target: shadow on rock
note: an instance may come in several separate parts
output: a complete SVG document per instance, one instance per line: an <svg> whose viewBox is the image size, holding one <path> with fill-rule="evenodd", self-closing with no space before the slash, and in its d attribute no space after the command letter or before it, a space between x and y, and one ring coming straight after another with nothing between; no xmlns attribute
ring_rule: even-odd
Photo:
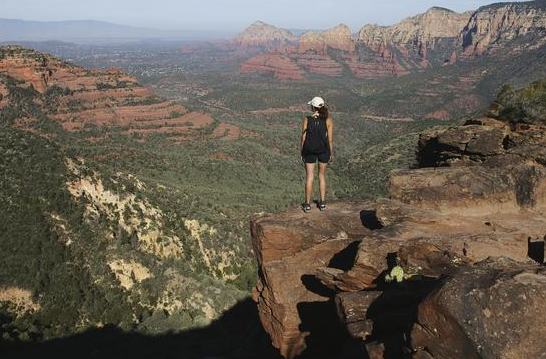
<svg viewBox="0 0 546 359"><path fill-rule="evenodd" d="M421 280L423 281L408 282L401 284L394 284L389 288L383 288L383 292L372 302L367 311L366 315L367 319L373 321L373 329L372 334L367 340L368 343L380 343L384 349L383 359L399 359L411 357L409 349L411 346L408 340L411 336L411 331L414 325L417 321L417 316L419 304L435 289L440 285L438 281L434 280Z"/></svg>
<svg viewBox="0 0 546 359"><path fill-rule="evenodd" d="M333 268L339 269L345 271L346 271L352 268L354 264L356 256L358 252L358 247L360 243L360 240L350 243L346 248L342 250L338 253L334 255L328 264L328 267Z"/></svg>
<svg viewBox="0 0 546 359"><path fill-rule="evenodd" d="M371 230L375 230L382 229L383 225L378 220L376 211L368 210L362 210L360 213L360 219L364 227L369 229Z"/></svg>
<svg viewBox="0 0 546 359"><path fill-rule="evenodd" d="M296 358L302 359L305 358L332 358L337 357L342 350L343 345L348 336L345 328L340 322L336 312L334 301L332 299L324 302L317 302L299 303L297 307L301 323L299 328L301 332L307 332L310 334L305 337L306 350Z"/></svg>

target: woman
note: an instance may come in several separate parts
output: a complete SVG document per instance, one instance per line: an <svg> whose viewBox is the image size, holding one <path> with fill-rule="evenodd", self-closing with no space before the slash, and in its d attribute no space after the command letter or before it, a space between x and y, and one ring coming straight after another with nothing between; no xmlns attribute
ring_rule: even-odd
<svg viewBox="0 0 546 359"><path fill-rule="evenodd" d="M315 166L318 159L319 166L320 200L317 207L322 211L326 209L326 183L325 172L328 164L332 161L333 151L333 123L323 99L319 97L315 97L307 104L311 106L313 114L303 119L302 131L300 143L301 157L306 169L305 201L302 205L303 211L308 212L311 210L310 202L313 189Z"/></svg>

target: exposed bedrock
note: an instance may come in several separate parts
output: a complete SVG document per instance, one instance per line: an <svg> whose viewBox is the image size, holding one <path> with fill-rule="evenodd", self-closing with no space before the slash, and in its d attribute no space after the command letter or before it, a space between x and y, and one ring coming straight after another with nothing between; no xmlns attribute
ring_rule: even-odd
<svg viewBox="0 0 546 359"><path fill-rule="evenodd" d="M322 343L329 347L331 342L337 340L331 336L345 332L339 326L333 303L333 292L322 286L315 277L315 272L318 267L329 266L343 270L350 269L356 249L355 240L372 231L363 226L361 217L366 219L368 203L362 202L355 203L331 204L331 213L326 217L317 212L307 215L298 210L289 211L279 215L262 215L252 220L251 226L254 250L257 255L260 271L259 281L254 296L259 304L259 314L264 327L271 337L274 346L278 348L283 356L290 358L302 353L311 341L320 348ZM335 331L332 326L338 326Z"/></svg>
<svg viewBox="0 0 546 359"><path fill-rule="evenodd" d="M277 215L260 215L251 220L253 243L260 270L260 279L255 294L262 323L283 356L291 358L301 355L308 357L432 358L546 358L546 344L539 340L546 327L538 317L543 308L546 279L543 268L546 227L546 171L543 160L544 128L506 124L492 119L481 119L441 132L421 136L418 157L437 167L398 171L391 174L388 185L390 198L369 202L332 203L326 212L315 211L305 214L296 209Z"/></svg>
<svg viewBox="0 0 546 359"><path fill-rule="evenodd" d="M518 263L504 258L482 262L472 267L463 269L425 299L418 307L417 320L411 331L411 345L415 351L414 358L473 359L546 358L544 314L546 307L546 269L535 265Z"/></svg>

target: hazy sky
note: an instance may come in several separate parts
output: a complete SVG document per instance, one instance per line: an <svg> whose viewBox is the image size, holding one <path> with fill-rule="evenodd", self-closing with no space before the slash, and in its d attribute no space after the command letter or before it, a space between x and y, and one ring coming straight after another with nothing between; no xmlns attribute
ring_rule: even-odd
<svg viewBox="0 0 546 359"><path fill-rule="evenodd" d="M471 10L495 1L489 0L331 0L176 0L0 0L0 18L6 18L47 21L64 20L80 20L87 19L108 21L123 24L164 29L207 30L238 32L255 20L261 20L282 27L297 29L318 29L331 27L343 22L350 26L355 33L364 23L375 23L386 25L394 23L404 18L426 10L432 6L441 6L457 11Z"/></svg>

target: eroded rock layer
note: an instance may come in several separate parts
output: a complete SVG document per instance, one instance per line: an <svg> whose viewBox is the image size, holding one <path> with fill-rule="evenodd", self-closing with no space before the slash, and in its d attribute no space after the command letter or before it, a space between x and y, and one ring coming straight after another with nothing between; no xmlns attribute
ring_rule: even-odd
<svg viewBox="0 0 546 359"><path fill-rule="evenodd" d="M240 70L243 73L249 73L253 72L255 73L270 74L279 79L284 79L299 80L305 78L302 69L287 56L279 54L262 54L250 59L241 65Z"/></svg>
<svg viewBox="0 0 546 359"><path fill-rule="evenodd" d="M534 46L541 46L546 40L546 7L543 1L533 1L520 4L516 3L496 4L485 6L479 9L473 14L468 23L459 36L466 55L480 55L488 51L493 51L501 49L506 43L527 35L537 38L537 44Z"/></svg>
<svg viewBox="0 0 546 359"><path fill-rule="evenodd" d="M10 102L10 87L27 88L31 93L35 91L37 104L43 108L49 118L59 123L65 131L87 131L92 128L111 127L122 128L124 134L138 136L144 138L150 134L161 133L169 137L176 143L193 140L198 136L202 136L200 130L216 125L214 120L209 114L189 111L185 107L157 96L149 89L140 85L135 78L124 73L119 69L89 70L66 62L46 54L16 46L0 47L0 108L6 107ZM30 114L21 113L21 118L17 119L15 125L21 128L34 131L33 125L39 121ZM228 124L222 123L218 126L224 127Z"/></svg>
<svg viewBox="0 0 546 359"><path fill-rule="evenodd" d="M355 45L351 38L351 32L349 27L343 23L333 28L325 31L310 31L303 34L299 40L299 52L303 53L313 51L311 52L326 53L329 47L330 48L351 52L355 50Z"/></svg>
<svg viewBox="0 0 546 359"><path fill-rule="evenodd" d="M325 313L334 313L330 293L311 289L319 285L314 275L318 265L338 265L343 263L343 259L335 255L346 250L350 252L355 239L370 231L362 225L360 218L361 207L366 207L366 203L331 205L335 212L323 221L318 214L307 216L295 210L276 216L265 215L253 219L251 227L254 248L260 268L260 278L253 297L259 302L259 315L266 330L271 336L273 343L285 357L293 357L301 353L306 347L306 339L311 329L319 331L318 337L324 340L329 339L320 335L321 329L337 322L335 316L329 315L314 318L315 308L325 308Z"/></svg>

